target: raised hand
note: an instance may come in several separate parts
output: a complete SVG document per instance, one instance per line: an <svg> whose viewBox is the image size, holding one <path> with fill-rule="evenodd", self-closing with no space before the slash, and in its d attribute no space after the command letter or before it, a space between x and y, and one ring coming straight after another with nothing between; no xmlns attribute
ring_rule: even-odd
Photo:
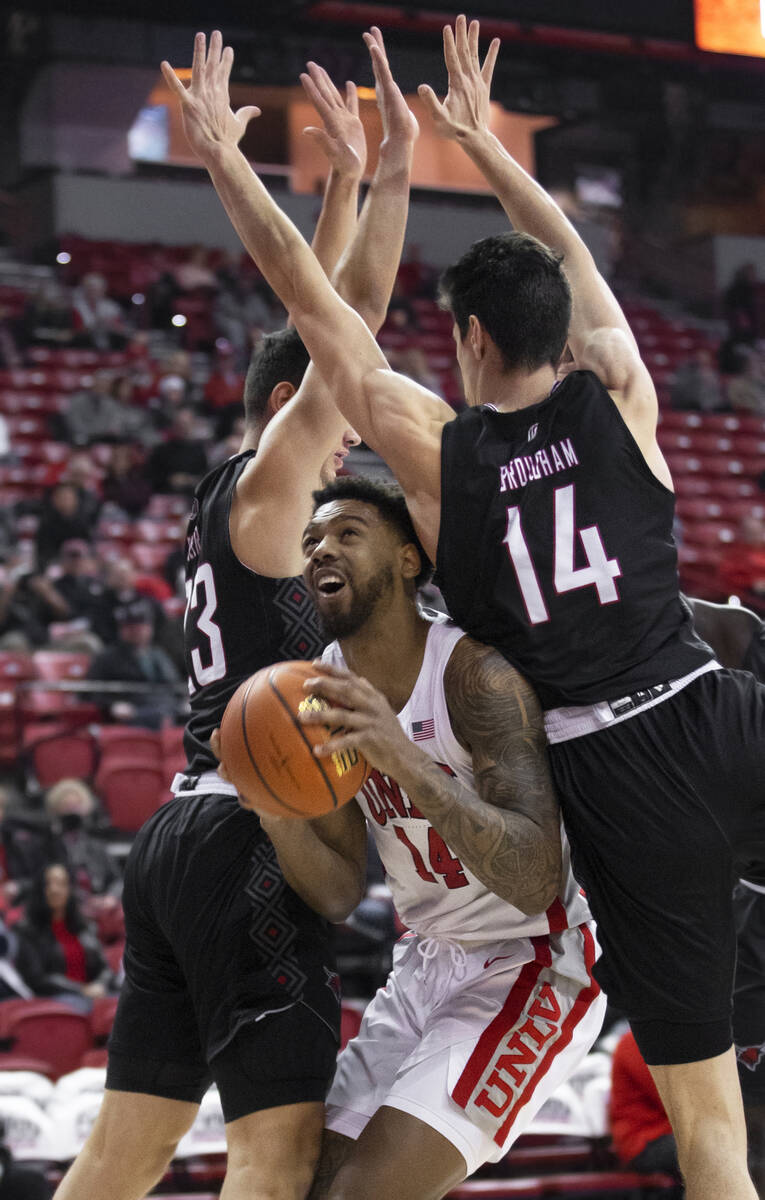
<svg viewBox="0 0 765 1200"><path fill-rule="evenodd" d="M383 128L383 144L392 142L413 143L419 134L417 119L408 107L404 98L391 73L381 32L378 27L372 26L369 32L364 33L363 37L370 54L375 79L376 97Z"/></svg>
<svg viewBox="0 0 765 1200"><path fill-rule="evenodd" d="M458 139L478 130L488 130L491 82L500 44L496 38L491 42L482 66L479 57L479 22L473 19L468 27L464 14L457 17L454 31L448 24L443 30L444 56L448 74L448 92L443 102L439 101L431 88L425 84L420 85L418 93L433 122L437 132L445 138Z"/></svg>
<svg viewBox="0 0 765 1200"><path fill-rule="evenodd" d="M168 86L180 101L184 131L194 153L207 165L223 149L237 146L242 137L250 120L261 114L257 106L246 106L234 112L230 107L229 94L229 81L234 52L230 46L223 47L222 33L216 30L211 34L208 52L204 33L195 35L191 82L187 89L166 60L161 63L162 74Z"/></svg>
<svg viewBox="0 0 765 1200"><path fill-rule="evenodd" d="M314 62L308 62L306 72L301 74L300 78L307 96L316 109L322 121L323 128L311 126L305 128L303 132L314 139L324 153L333 169L343 176L360 179L366 167L367 153L365 134L359 115L358 98L355 83L346 82L345 98L338 90L325 70Z"/></svg>

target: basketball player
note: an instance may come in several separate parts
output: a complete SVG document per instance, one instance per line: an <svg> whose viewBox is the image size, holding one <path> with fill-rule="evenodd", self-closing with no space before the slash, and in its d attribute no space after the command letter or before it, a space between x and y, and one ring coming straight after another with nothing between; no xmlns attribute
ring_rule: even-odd
<svg viewBox="0 0 765 1200"><path fill-rule="evenodd" d="M127 932L125 977L110 1045L107 1090L93 1133L57 1192L58 1200L133 1200L146 1195L165 1170L212 1080L218 1085L226 1124L228 1167L222 1195L227 1200L303 1200L311 1183L320 1149L326 1091L333 1074L339 1038L339 997L327 924L284 883L270 842L254 816L240 808L235 791L219 780L207 741L238 683L263 664L316 651L322 644L308 618L309 603L300 579L283 578L303 566L298 542L311 508L311 487L335 474L354 435L348 432L316 374L310 370L293 400L303 366L297 335L290 332L268 340L248 378L242 451L207 475L196 491L186 542L188 603L185 633L192 713L185 737L190 769L176 781L175 796L138 833L127 864L124 897ZM339 271L339 285L377 329L384 319L400 254L408 204L408 171L416 125L389 74L379 35L369 36L386 139L352 246ZM321 71L313 69L310 77L334 161L355 159L354 176L342 182L342 192L358 184L362 137L352 90L344 102Z"/></svg>
<svg viewBox="0 0 765 1200"><path fill-rule="evenodd" d="M748 1134L750 1171L760 1200L765 1200L765 871L762 852L752 845L745 848L745 858L737 865L741 875L734 891L734 912L737 934L737 956L733 1006L733 1033ZM692 610L695 629L713 649L719 662L727 667L749 671L761 682L765 682L765 623L754 612L739 606L721 605L686 597Z"/></svg>
<svg viewBox="0 0 765 1200"><path fill-rule="evenodd" d="M305 243L230 141L213 135L208 113L224 109L231 58L215 33L206 57L204 36L198 34L190 89L175 81L187 133L248 249L289 311L317 366L348 418L397 475L425 550L436 560L442 592L455 619L473 636L500 649L531 680L545 710L553 773L571 843L575 873L587 890L604 950L595 972L614 1003L626 1012L672 1123L689 1200L751 1200L756 1195L746 1169L746 1138L729 1021L736 942L731 901L734 855L746 840L762 841L765 808L765 691L749 676L726 673L695 634L678 595L671 478L656 441L656 394L623 314L583 243L555 203L512 159L489 130L489 87L499 44L494 40L482 65L478 53L479 26L461 17L443 33L450 88L442 104L425 85L419 90L440 134L457 140L495 191L517 232L479 242L444 276L444 297L455 318L456 351L469 408L458 417L434 394L393 372L363 325L335 295ZM560 383L555 374L566 346L573 368Z"/></svg>
<svg viewBox="0 0 765 1200"><path fill-rule="evenodd" d="M417 605L417 588L431 573L399 489L359 478L345 478L315 493L316 510L304 533L305 579L326 635L338 637L324 654L324 672L305 686L338 706L304 720L342 724L347 732L323 749L358 747L373 770L355 801L316 823L263 816L286 878L308 903L348 910L361 898L364 869L364 818L375 839L399 915L410 931L397 945L392 974L366 1010L359 1034L343 1051L328 1099L328 1129L313 1197L352 1200L436 1200L486 1161L499 1161L548 1097L583 1057L600 1031L605 1003L590 974L596 950L587 904L572 876L547 763L542 714L532 688L499 653L473 641L443 618L427 620Z"/></svg>

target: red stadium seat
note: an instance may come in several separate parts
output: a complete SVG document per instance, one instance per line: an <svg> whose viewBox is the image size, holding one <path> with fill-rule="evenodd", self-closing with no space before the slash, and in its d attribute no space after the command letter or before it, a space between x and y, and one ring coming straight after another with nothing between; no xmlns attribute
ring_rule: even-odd
<svg viewBox="0 0 765 1200"><path fill-rule="evenodd" d="M135 833L141 826L169 797L163 771L160 765L138 764L131 758L102 763L96 777L96 787L103 803L104 808L113 827L123 833Z"/></svg>
<svg viewBox="0 0 765 1200"><path fill-rule="evenodd" d="M24 750L37 781L43 787L48 787L64 778L91 779L95 773L99 758L98 741L89 729L82 727L73 730L66 724L32 723L25 726L23 734Z"/></svg>
<svg viewBox="0 0 765 1200"><path fill-rule="evenodd" d="M0 652L0 763L7 765L15 763L19 749L21 726L21 698L18 684L36 678L36 668L31 656L27 654L11 652Z"/></svg>
<svg viewBox="0 0 765 1200"><path fill-rule="evenodd" d="M176 544L164 542L151 544L147 543L134 543L130 548L130 556L137 567L144 571L157 572L163 569L169 555L177 548Z"/></svg>
<svg viewBox="0 0 765 1200"><path fill-rule="evenodd" d="M101 750L101 767L108 767L114 759L123 763L129 759L138 765L160 766L163 760L163 747L160 734L153 730L132 726L105 726L100 727L99 738Z"/></svg>
<svg viewBox="0 0 765 1200"><path fill-rule="evenodd" d="M38 677L44 680L60 682L69 680L80 681L86 678L91 659L90 654L64 651L39 650L32 653Z"/></svg>
<svg viewBox="0 0 765 1200"><path fill-rule="evenodd" d="M92 1046L92 1035L89 1016L54 1000L39 998L25 1001L16 1011L4 1014L5 1036L11 1040L13 1053L37 1059L48 1064L52 1075L57 1078L77 1068L84 1052Z"/></svg>

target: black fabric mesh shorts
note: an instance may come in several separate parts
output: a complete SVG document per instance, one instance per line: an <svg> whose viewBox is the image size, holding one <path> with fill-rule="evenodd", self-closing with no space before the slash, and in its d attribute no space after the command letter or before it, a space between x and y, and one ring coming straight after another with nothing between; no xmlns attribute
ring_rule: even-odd
<svg viewBox="0 0 765 1200"><path fill-rule="evenodd" d="M254 814L241 808L234 795L181 795L162 807L139 831L126 864L123 898L126 925L125 976L111 1038L107 1087L198 1102L212 1078L219 1086L226 1121L275 1105L323 1098L332 1078L339 1041L340 1007L339 981L334 967L330 927L284 883L272 845Z"/></svg>
<svg viewBox="0 0 765 1200"><path fill-rule="evenodd" d="M765 688L744 672L710 671L694 681L670 699L605 730L550 746L550 762L571 844L574 873L588 895L603 952L594 972L612 1004L628 1016L645 1060L653 1064L696 1061L723 1053L731 1044L731 1009L736 951L736 934L732 899L737 861L765 842Z"/></svg>
<svg viewBox="0 0 765 1200"><path fill-rule="evenodd" d="M742 1093L746 1104L765 1104L765 894L740 883L734 891L734 914L738 937L738 952L735 980L733 1012L733 1031Z"/></svg>

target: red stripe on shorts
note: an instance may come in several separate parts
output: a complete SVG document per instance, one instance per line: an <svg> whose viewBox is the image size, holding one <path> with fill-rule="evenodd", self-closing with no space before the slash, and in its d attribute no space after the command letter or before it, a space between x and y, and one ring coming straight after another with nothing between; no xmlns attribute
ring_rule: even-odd
<svg viewBox="0 0 765 1200"><path fill-rule="evenodd" d="M561 932L568 929L568 918L566 909L560 898L556 898L545 912L549 923L550 932L554 933Z"/></svg>
<svg viewBox="0 0 765 1200"><path fill-rule="evenodd" d="M552 957L547 937L536 937L531 939L535 952L535 959L523 966L500 1011L483 1032L452 1093L452 1098L460 1107L465 1108L475 1087L493 1056L500 1042L517 1021L529 998L543 969L551 965Z"/></svg>
<svg viewBox="0 0 765 1200"><path fill-rule="evenodd" d="M581 990L575 1001L571 1011L562 1023L560 1035L551 1046L541 1061L538 1068L530 1078L526 1087L518 1097L508 1113L494 1140L498 1145L502 1144L520 1108L530 1100L536 1088L548 1071L557 1055L569 1045L576 1027L600 992L600 988L592 975L592 970L596 957L595 941L590 930L585 924L580 927L583 936L585 965L589 979L589 984Z"/></svg>

